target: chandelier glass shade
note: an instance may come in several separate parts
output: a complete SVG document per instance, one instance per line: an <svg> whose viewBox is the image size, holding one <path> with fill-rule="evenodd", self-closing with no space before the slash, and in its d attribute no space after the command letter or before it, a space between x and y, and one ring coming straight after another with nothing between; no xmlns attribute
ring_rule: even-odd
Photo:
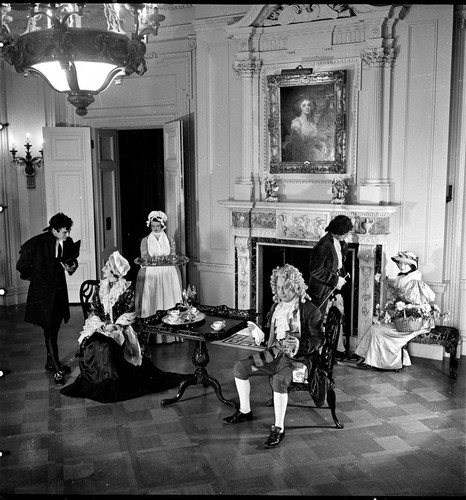
<svg viewBox="0 0 466 500"><path fill-rule="evenodd" d="M143 75L147 70L144 57L146 52L144 37L150 34L157 34L159 23L166 18L158 14L156 4L103 4L108 30L76 27L76 19L82 17L84 4L31 4L27 31L16 39L10 34L7 23L9 17L5 13L5 4L2 4L2 28L3 42L2 53L6 61L15 67L17 72L42 77L54 90L68 94L68 101L76 107L76 113L81 116L87 115L87 108L94 100L94 96L106 90L111 82L132 74ZM129 38L123 30L122 8L133 17L134 31Z"/></svg>

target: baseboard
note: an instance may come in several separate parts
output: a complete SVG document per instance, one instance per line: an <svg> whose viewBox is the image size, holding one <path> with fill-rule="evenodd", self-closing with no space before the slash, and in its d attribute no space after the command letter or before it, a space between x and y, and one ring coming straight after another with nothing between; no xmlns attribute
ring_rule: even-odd
<svg viewBox="0 0 466 500"><path fill-rule="evenodd" d="M444 347L442 346L431 344L423 344L411 342L408 346L408 351L411 356L419 357L442 361L444 356Z"/></svg>

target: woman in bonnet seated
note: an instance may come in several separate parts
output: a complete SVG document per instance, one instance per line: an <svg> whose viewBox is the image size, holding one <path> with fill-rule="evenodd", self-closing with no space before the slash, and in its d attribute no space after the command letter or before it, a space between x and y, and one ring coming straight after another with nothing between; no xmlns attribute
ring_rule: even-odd
<svg viewBox="0 0 466 500"><path fill-rule="evenodd" d="M86 320L78 342L78 351L76 355L79 361L80 373L74 382L60 390L64 396L86 398L105 403L127 400L147 394L159 392L178 386L182 378L182 375L161 371L146 357L142 357L137 334L132 326L136 318L134 310L134 289L124 277L130 268L129 262L116 250L110 256L102 270L103 276L93 295L92 302L92 312Z"/></svg>
<svg viewBox="0 0 466 500"><path fill-rule="evenodd" d="M411 366L409 354L404 347L408 341L422 333L427 333L431 328L424 325L422 329L412 332L398 332L391 323L386 324L374 324L368 331L354 353L362 358L358 364L360 368L371 369L375 368L393 370L398 370L405 366ZM394 281L394 286L397 290L399 300L415 305L421 305L433 302L435 298L435 294L428 284L422 281L422 274L418 267L418 257L411 251L401 251L391 259L398 265L399 272Z"/></svg>
<svg viewBox="0 0 466 500"><path fill-rule="evenodd" d="M180 271L176 265L142 265L137 275L135 295L136 315L140 318L146 318L153 315L160 310L167 310L172 308L182 301L182 284ZM173 238L165 233L167 215L161 211L150 211L146 223L151 232L142 239L140 247L141 261L146 262L160 257L175 256L176 252L175 242ZM164 337L157 335L155 339L158 343L177 340L175 337Z"/></svg>

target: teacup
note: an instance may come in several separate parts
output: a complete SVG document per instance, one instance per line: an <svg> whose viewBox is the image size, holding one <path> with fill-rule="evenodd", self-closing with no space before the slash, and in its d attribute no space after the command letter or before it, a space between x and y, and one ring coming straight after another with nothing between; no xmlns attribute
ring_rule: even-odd
<svg viewBox="0 0 466 500"><path fill-rule="evenodd" d="M210 326L215 330L220 330L225 327L225 321L216 321Z"/></svg>
<svg viewBox="0 0 466 500"><path fill-rule="evenodd" d="M175 321L179 319L180 315L180 311L176 309L177 310L173 310L169 311L169 317L171 321Z"/></svg>

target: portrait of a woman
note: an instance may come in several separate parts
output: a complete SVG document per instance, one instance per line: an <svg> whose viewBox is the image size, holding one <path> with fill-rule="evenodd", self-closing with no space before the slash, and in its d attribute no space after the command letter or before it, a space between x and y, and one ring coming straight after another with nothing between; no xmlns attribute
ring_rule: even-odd
<svg viewBox="0 0 466 500"><path fill-rule="evenodd" d="M334 147L332 144L332 129L334 132L330 102L324 98L316 99L306 94L300 94L293 104L293 108L295 116L291 121L288 131L283 138L282 151L282 160L292 162L302 162L307 161L311 162L326 161L330 161L334 159Z"/></svg>

